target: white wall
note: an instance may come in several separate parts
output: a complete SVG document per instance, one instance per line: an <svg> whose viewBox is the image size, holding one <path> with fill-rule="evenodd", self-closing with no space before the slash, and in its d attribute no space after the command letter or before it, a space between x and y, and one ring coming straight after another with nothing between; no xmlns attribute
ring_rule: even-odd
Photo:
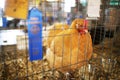
<svg viewBox="0 0 120 80"><path fill-rule="evenodd" d="M0 45L13 45L17 43L17 41L16 40L18 35L24 35L24 32L21 30L1 30L0 33Z"/></svg>

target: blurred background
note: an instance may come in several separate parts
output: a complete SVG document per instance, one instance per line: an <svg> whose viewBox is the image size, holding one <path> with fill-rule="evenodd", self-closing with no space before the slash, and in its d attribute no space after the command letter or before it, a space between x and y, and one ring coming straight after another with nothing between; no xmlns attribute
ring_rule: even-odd
<svg viewBox="0 0 120 80"><path fill-rule="evenodd" d="M28 4L28 9L26 9L22 4L22 8L24 8L28 11L27 13L33 8L35 8L40 9L38 10L42 12L42 44L43 58L42 60L32 61L34 62L29 61L29 47L28 30L27 19L17 18L10 16L6 16L5 11L5 6L8 6L6 2L7 1L11 1L9 0L0 0L0 80L120 80L120 0L28 0ZM75 27L76 25L72 25L76 19L82 19L87 20L87 27L88 33L90 37L89 37L92 41L88 43L93 45L88 47L89 48L93 48L90 59L86 58L87 54L85 53L81 53L84 55L86 64L81 67L78 67L72 71L73 70L71 70L66 73L61 72L63 71L59 71L59 69L64 69L64 67L70 68L73 64L71 64L72 60L70 59L69 58L70 62L68 66L64 66L57 68L54 66L55 62L57 63L54 56L50 57L53 61L53 66L55 67L50 68L50 61L47 60L45 56L51 53L55 55L61 51L62 55L62 61L68 60L66 59L68 58L75 57L75 54L68 56L68 55L64 57L63 56L65 49L71 48L70 49L68 53L73 50L74 51L71 47L71 43L77 43L77 39L73 36L71 37L72 32L69 32L71 35L67 35L68 30L72 28L70 27ZM81 37L79 41L84 41L81 43L77 45L80 45L85 43L90 39L86 39L85 37ZM79 47L83 50L87 51L88 50L84 47ZM75 66L81 63L85 63L82 61L75 64L74 63ZM19 1L23 2L27 1L27 0L19 0ZM81 55L77 57L81 59L82 59ZM17 2L17 0L10 0L12 1ZM18 9L20 7L16 5L15 5ZM67 39L66 43L63 39ZM74 46L77 48L80 46ZM12 5L9 9L11 10ZM57 33L62 34L61 36ZM66 33L65 35L61 33ZM57 50L55 52L55 49L59 49ZM24 12L20 12L21 14ZM56 44L55 46L55 42L56 40ZM67 48L65 47L67 44ZM71 31L74 30L73 28ZM73 39L73 42L69 42L72 41ZM62 45L62 48L58 48L61 47Z"/></svg>

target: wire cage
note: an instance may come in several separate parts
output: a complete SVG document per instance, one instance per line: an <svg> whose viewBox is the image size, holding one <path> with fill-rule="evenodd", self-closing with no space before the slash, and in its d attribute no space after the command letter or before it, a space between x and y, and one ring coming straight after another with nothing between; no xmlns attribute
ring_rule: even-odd
<svg viewBox="0 0 120 80"><path fill-rule="evenodd" d="M21 29L16 31L17 30L9 29L0 29L0 60L0 80L119 80L120 78L120 36L120 21L119 23L120 15L120 1L115 0L101 0L100 13L100 18L97 20L89 20L88 23L88 30L92 39L92 43L93 51L89 60L86 56L87 56L86 52L80 54L84 54L84 56L82 56L78 54L80 49L78 47L84 43L88 41L88 43L90 43L88 39L87 38L85 42L82 38L78 39L78 46L75 46L76 47L79 49L75 51L77 55L79 56L75 57L75 52L74 54L65 55L65 49L66 45L70 49L66 54L71 53L74 47L71 46L73 46L72 41L74 41L74 36L70 37L71 35L67 34L61 35L55 35L59 32L63 32L61 31L67 32L64 30L68 30L69 26L69 25L66 24L64 15L64 6L65 0L60 0L49 2L43 0L41 4L40 4L42 12L43 12L43 26L44 26L42 31L43 33L42 40L43 38L43 60L33 61L34 62L29 61L28 40L27 32ZM86 10L86 7L81 5L79 0L76 0L76 7L72 7L73 10L77 8L78 12L86 13L85 8ZM57 55L62 57L61 58L61 66L56 68L55 65L58 62L54 61L57 60L55 56L61 49L61 55ZM46 60L46 55L52 52L53 53L55 54L53 56L49 56L53 61L52 68L50 65L50 60ZM55 49L60 46L60 45L56 45L59 43L54 41L57 36L61 38L61 48L57 50ZM72 64L72 59L78 58L77 59L83 58L84 57L83 61L78 61L74 64ZM64 66L63 67L63 63L68 59L66 58L70 58L68 62L68 65ZM77 66L76 68L72 70L67 70L65 73L66 68L72 68L72 66ZM72 17L70 22L74 21L75 17L74 16L74 12L73 15L71 10ZM9 43L11 38L16 43L10 44ZM84 46L81 47L86 51L88 49ZM64 40L65 38L69 40L70 41L65 42ZM20 36L18 34L13 32L20 32ZM83 64L83 65L79 67L78 64ZM12 36L11 37L12 33L17 35ZM80 40L84 41L80 44ZM60 15L59 13L57 14L58 11L60 11ZM1 34L5 33L5 35L4 36ZM55 17L53 18L51 20L51 17ZM57 28L58 24L60 26ZM86 17L86 14L83 16ZM47 21L45 20L49 18ZM70 30L74 30L73 28ZM51 48L51 52L50 51Z"/></svg>

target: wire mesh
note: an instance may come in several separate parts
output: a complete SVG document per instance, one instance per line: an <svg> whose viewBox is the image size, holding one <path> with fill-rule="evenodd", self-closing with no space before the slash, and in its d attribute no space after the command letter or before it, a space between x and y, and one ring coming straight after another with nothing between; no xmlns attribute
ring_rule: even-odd
<svg viewBox="0 0 120 80"><path fill-rule="evenodd" d="M96 21L91 21L91 25L87 26L90 27L89 32L90 32L93 44L93 51L92 56L90 60L87 59L87 50L86 45L83 45L83 48L85 48L85 50L83 54L85 54L85 60L81 61L78 61L79 57L80 56L75 57L77 58L77 63L73 64L72 63L72 58L74 55L72 54L73 46L72 41L75 41L72 39L75 34L75 33L70 34L58 35L55 34L51 35L48 33L53 30L53 33L57 33L55 32L60 30L64 31L67 30L63 24L61 28L57 28L54 24L50 30L48 26L47 28L47 22L45 21L45 26L43 29L43 42L48 42L48 39L51 38L61 37L62 39L62 48L61 57L62 55L61 67L55 68L55 64L56 60L55 54L53 56L53 61L52 68L51 68L48 60L44 58L43 60L31 62L29 61L28 48L28 40L27 33L24 34L26 35L18 36L17 37L17 44L13 45L1 45L0 48L0 80L119 80L120 78L120 36L120 21L119 23L120 15L119 17L120 9L120 5L115 6L117 5L112 6L108 5L110 1L110 0L104 1L106 0L102 0L100 20ZM77 69L72 70L67 71L69 72L63 73L58 69L72 68L72 66L74 66L77 65ZM69 56L65 56L65 46L68 43L70 48L69 50L70 54ZM78 45L75 47L78 47L77 54L79 56L81 40L79 36L78 38ZM43 46L43 52L44 56L46 55L49 50L49 48L44 45ZM56 42L51 40L51 44L54 44L53 49L53 53L55 53L56 48L60 45L56 46L55 47ZM65 58L63 57L69 58L69 60L68 65L63 65ZM65 44L64 40L66 37L70 38L69 42L66 43ZM87 64L80 67L79 68L78 64L86 62ZM47 15L46 14L46 5L44 6L45 10L43 13L45 13L44 19L45 18L46 20ZM57 7L59 7L61 2L57 3L53 1L53 2L50 3L54 3L53 5L57 4ZM55 16L56 12L53 8L53 16ZM56 19L54 19L52 24L56 23ZM110 14L114 14L112 16L114 20L110 18L111 16ZM86 44L90 43L89 42L87 38ZM108 10L108 14L105 13L106 10ZM62 0L62 4L64 4L64 0ZM2 40L1 34L0 36L0 40ZM60 6L64 8L64 5ZM72 27L71 30L75 30ZM8 41L4 41L5 44ZM0 35L1 33L2 29L1 31L0 29ZM76 7L79 8L79 5ZM58 22L60 23L59 19ZM62 16L64 15L63 13ZM113 17L116 16L118 17ZM78 36L80 35L79 33Z"/></svg>

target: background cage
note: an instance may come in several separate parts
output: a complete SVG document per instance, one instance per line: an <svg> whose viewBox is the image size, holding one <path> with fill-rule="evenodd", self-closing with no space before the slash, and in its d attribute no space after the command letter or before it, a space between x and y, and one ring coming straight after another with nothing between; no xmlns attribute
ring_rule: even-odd
<svg viewBox="0 0 120 80"><path fill-rule="evenodd" d="M119 23L120 15L120 1L118 0L101 0L102 4L101 5L100 19L96 20L89 21L89 31L91 35L93 42L93 51L92 58L89 60L88 65L82 67L68 73L64 74L60 72L56 69L50 69L49 64L46 59L39 61L30 62L28 58L29 58L28 53L28 40L27 33L23 30L25 29L21 30L20 29L21 35L14 38L18 40L17 41L16 44L12 45L0 45L0 80L119 80L120 78L120 36L120 21ZM51 8L51 4L53 4L53 6L61 7L64 8L64 0L60 0L59 2L55 1L51 2L43 1L41 5L39 6L42 6L42 10L44 14L44 21L43 25L46 27L43 27L43 40L46 40L46 37L50 37L52 36L47 36L47 32L50 30L55 30L55 28L51 29L47 29L49 28L47 27L56 22L56 19L52 19L54 20L50 23L46 22L46 16L47 18L49 12L54 14L51 16L54 16L55 15L57 11L56 11ZM0 29L0 35L1 44L4 43L4 44L9 42L9 39L8 41L6 40L7 38L8 37L4 36L5 39L1 39L4 37L1 34L3 33L1 32L6 32L12 30L14 33L14 30L12 29ZM76 7L80 9L81 8L80 5L78 5L79 0L76 0ZM44 56L46 52L46 47L44 45L43 50ZM62 22L65 23L64 19L64 17L62 21L57 20L58 22ZM64 12L64 10L61 11ZM64 16L64 14L61 15ZM50 9L45 9L48 8Z"/></svg>

